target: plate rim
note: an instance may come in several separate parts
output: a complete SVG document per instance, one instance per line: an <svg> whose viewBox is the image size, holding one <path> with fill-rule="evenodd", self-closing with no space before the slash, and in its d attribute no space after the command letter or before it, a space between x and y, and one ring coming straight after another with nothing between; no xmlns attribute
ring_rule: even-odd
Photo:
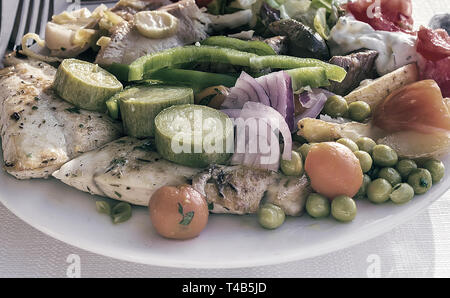
<svg viewBox="0 0 450 298"><path fill-rule="evenodd" d="M92 240L77 240L41 225L35 220L27 218L4 200L2 195L0 195L0 201L7 209L21 220L37 230L52 238L77 248L99 255L123 261L146 265L170 268L199 269L226 269L249 268L282 264L290 262L305 260L340 251L370 240L382 235L401 225L410 220L419 214L426 211L430 206L438 200L450 189L450 184L446 188L444 184L436 194L424 203L405 210L401 215L385 218L377 222L377 227L373 224L364 229L364 233L359 232L357 237L349 233L344 236L339 238L339 241L333 240L321 242L317 249L302 250L280 254L270 255L266 258L235 261L231 260L211 263L195 261L186 261L180 262L177 260L171 262L166 259L160 259L156 256L149 256L144 258L127 254L119 254L120 250L115 249L107 250L101 250L101 247L91 244ZM443 182L450 180L448 176Z"/></svg>

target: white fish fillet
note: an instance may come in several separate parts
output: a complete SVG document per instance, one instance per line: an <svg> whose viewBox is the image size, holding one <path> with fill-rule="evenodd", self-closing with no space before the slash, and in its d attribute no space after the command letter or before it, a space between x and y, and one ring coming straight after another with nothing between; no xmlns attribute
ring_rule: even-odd
<svg viewBox="0 0 450 298"><path fill-rule="evenodd" d="M133 21L121 23L115 27L109 44L100 51L96 59L96 63L103 65L110 65L114 63L125 64L129 64L140 57L167 49L194 43L202 40L207 37L206 26L209 20L200 10L197 6L194 0L184 0L166 6L160 7L158 10L166 11L178 18L179 22L178 30L176 34L169 37L158 39L150 39L141 35L134 26Z"/></svg>
<svg viewBox="0 0 450 298"><path fill-rule="evenodd" d="M45 178L67 161L83 153L99 147L121 136L122 130L120 124L101 114L77 109L72 105L60 99L51 88L56 69L45 63L32 60L20 60L9 54L4 63L11 66L2 70L0 76L0 118L2 145L6 171L18 179Z"/></svg>
<svg viewBox="0 0 450 298"><path fill-rule="evenodd" d="M69 185L86 192L127 202L137 205L147 206L150 198L154 191L165 185L177 185L189 183L191 178L202 170L178 165L163 159L154 149L152 144L147 140L140 140L129 137L125 137L106 145L99 149L86 153L75 159L68 162L53 174L54 177Z"/></svg>
<svg viewBox="0 0 450 298"><path fill-rule="evenodd" d="M136 205L147 206L152 195L158 188L168 185L192 184L194 188L205 196L214 213L221 213L244 214L256 212L261 201L269 202L280 206L287 215L299 216L303 213L306 197L311 191L307 177L287 177L278 173L241 166L213 166L208 169L200 169L181 166L163 159L155 150L151 140L140 140L129 137L124 137L100 148L84 154L68 162L57 171L53 173L54 177L71 186L85 192L131 203Z"/></svg>

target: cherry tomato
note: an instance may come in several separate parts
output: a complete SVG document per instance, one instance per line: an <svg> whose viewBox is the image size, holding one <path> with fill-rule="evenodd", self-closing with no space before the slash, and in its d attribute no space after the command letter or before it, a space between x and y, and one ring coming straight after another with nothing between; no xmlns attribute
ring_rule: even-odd
<svg viewBox="0 0 450 298"><path fill-rule="evenodd" d="M412 5L411 0L379 0L381 16L378 17L373 15L376 11L377 0L358 0L356 1L347 3L345 7L348 11L354 15L357 20L367 23L377 30L388 31L393 32L400 31L413 34L412 29L413 25L412 12Z"/></svg>

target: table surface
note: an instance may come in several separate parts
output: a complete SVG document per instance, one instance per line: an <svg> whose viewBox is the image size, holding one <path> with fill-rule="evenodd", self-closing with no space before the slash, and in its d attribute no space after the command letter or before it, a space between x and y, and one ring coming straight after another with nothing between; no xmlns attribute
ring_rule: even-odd
<svg viewBox="0 0 450 298"><path fill-rule="evenodd" d="M74 255L79 257L80 271L82 277L280 277L450 277L450 190L444 196L415 218L383 235L361 244L339 251L311 259L270 266L234 269L179 269L151 266L125 262L94 254L71 246L47 236L23 222L0 204L0 277L66 277ZM414 19L417 24L427 24L431 16L437 13L450 12L450 0L413 0L414 10Z"/></svg>

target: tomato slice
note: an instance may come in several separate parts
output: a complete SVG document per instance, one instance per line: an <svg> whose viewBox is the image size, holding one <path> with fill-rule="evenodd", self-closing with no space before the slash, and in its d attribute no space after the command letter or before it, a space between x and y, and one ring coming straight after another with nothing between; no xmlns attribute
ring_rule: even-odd
<svg viewBox="0 0 450 298"><path fill-rule="evenodd" d="M395 32L400 31L407 33L414 34L412 31L413 27L412 10L412 5L411 0L359 0L350 2L345 5L346 9L358 20L369 24L376 30ZM376 10L376 6L379 2L381 15L380 17L374 16Z"/></svg>
<svg viewBox="0 0 450 298"><path fill-rule="evenodd" d="M427 134L445 130L450 132L450 113L446 103L443 98L439 87L435 81L431 80L424 80L406 86L397 90L392 93L381 103L376 107L373 116L373 121L375 125L389 132L395 132L407 130L412 130Z"/></svg>
<svg viewBox="0 0 450 298"><path fill-rule="evenodd" d="M433 61L437 61L445 58L450 56L450 37L446 31L442 29L438 29L434 30L421 26L419 32L418 30L417 50L425 59Z"/></svg>

